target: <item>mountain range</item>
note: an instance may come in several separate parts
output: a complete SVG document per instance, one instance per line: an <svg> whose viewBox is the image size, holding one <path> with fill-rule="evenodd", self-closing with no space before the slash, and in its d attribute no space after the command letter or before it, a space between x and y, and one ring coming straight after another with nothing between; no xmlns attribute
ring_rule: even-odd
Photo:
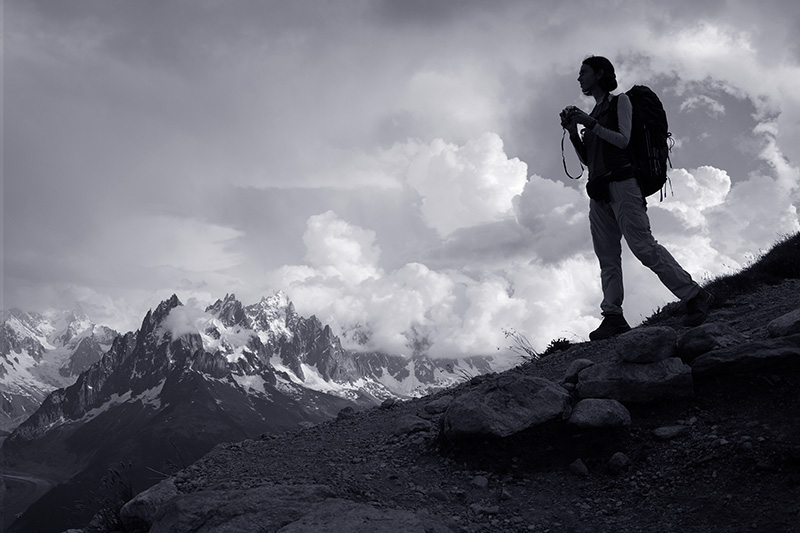
<svg viewBox="0 0 800 533"><path fill-rule="evenodd" d="M44 313L30 313L17 309L2 312L2 325L0 329L0 433L8 433L33 414L48 394L54 390L72 384L80 373L99 360L110 347L118 333L112 329L92 322L78 306L72 311L59 311L51 310Z"/></svg>
<svg viewBox="0 0 800 533"><path fill-rule="evenodd" d="M338 337L315 317L300 317L285 294L279 292L246 307L231 294L200 312L183 304L174 295L146 314L138 331L115 336L107 350L70 385L50 392L35 412L20 424L2 444L4 466L40 475L60 484L31 506L14 525L21 530L61 531L72 524L83 524L94 514L96 499L85 487L99 487L102 479L115 465L126 464L134 490L142 490L199 458L217 444L291 430L333 418L345 408L362 409L389 400L416 397L440 390L476 375L501 370L491 357L479 356L456 360L435 360L416 352L409 356L354 352L343 348ZM13 358L24 352L34 361L45 353L37 348L36 339L50 339L40 326L38 331L45 336L24 337L22 315L17 312L5 327L10 350L4 361L15 361L14 371L21 375L25 365ZM94 335L84 334L85 342L102 348L111 332L93 327ZM77 368L82 352L75 351L59 368ZM54 343L37 342L46 349Z"/></svg>

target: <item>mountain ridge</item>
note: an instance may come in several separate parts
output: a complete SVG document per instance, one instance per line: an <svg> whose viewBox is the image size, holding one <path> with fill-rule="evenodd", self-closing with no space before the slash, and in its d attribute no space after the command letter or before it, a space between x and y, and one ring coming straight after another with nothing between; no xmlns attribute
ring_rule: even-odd
<svg viewBox="0 0 800 533"><path fill-rule="evenodd" d="M118 333L110 328L93 322L78 308L68 311L49 310L44 313L30 313L17 309L2 311L2 327L0 331L0 395L2 402L0 409L0 429L6 432L12 430L37 409L49 392L71 384L81 372L100 359L103 353L108 350Z"/></svg>
<svg viewBox="0 0 800 533"><path fill-rule="evenodd" d="M13 431L3 444L4 462L18 469L42 470L47 463L61 484L38 502L41 506L70 507L77 497L66 489L98 483L109 467L128 458L137 461L136 483L143 488L153 483L153 471L170 470L166 463L181 464L195 460L221 441L256 437L330 419L345 407L362 409L390 398L409 397L445 387L464 378L454 366L436 373L439 364L424 357L410 359L382 354L355 354L343 349L337 336L315 317L302 318L283 292L274 294L248 307L229 294L200 313L183 305L175 294L147 312L139 329L116 337L108 351L69 386L50 393L37 411ZM463 363L471 370L491 369L489 358ZM52 512L44 520L59 519L65 523L78 518Z"/></svg>
<svg viewBox="0 0 800 533"><path fill-rule="evenodd" d="M115 514L117 528L129 531L170 530L317 532L334 530L347 531L491 532L556 531L633 533L643 531L796 531L800 512L800 419L790 414L800 412L800 234L781 243L760 262L736 276L715 280L706 285L718 298L705 325L695 329L682 326L682 305L668 305L626 337L572 345L502 373L481 376L428 396L360 412L306 428L217 446L206 456L133 499ZM668 396L657 403L630 404L628 424L592 429L555 419L501 439L484 434L448 439L442 421L454 416L450 407L487 399L511 382L562 383L564 391L579 391L589 373L579 369L619 368L621 355L618 348L638 338L648 358L647 342L658 342L670 330L677 346L661 346L693 365L693 394ZM498 415L522 402L506 395Z"/></svg>

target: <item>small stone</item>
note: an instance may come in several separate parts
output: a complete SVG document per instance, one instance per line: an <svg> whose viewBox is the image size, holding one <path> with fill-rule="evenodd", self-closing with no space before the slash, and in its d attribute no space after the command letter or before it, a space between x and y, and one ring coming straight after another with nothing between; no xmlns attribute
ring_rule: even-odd
<svg viewBox="0 0 800 533"><path fill-rule="evenodd" d="M430 496L435 499L441 501L445 502L449 501L449 497L444 491L437 489L430 492Z"/></svg>
<svg viewBox="0 0 800 533"><path fill-rule="evenodd" d="M337 418L339 420L343 420L355 418L356 414L354 409L352 407L348 406L339 411Z"/></svg>
<svg viewBox="0 0 800 533"><path fill-rule="evenodd" d="M480 488L487 488L489 484L489 479L484 476L475 476L471 481L472 484Z"/></svg>
<svg viewBox="0 0 800 533"><path fill-rule="evenodd" d="M617 474L623 471L628 468L630 464L630 460L625 454L621 452L616 452L610 459L608 465L609 469L613 474Z"/></svg>
<svg viewBox="0 0 800 533"><path fill-rule="evenodd" d="M569 465L570 470L572 473L581 477L586 477L589 473L588 469L584 463L581 459L578 459Z"/></svg>
<svg viewBox="0 0 800 533"><path fill-rule="evenodd" d="M673 425L675 426L666 426L655 429L653 433L658 439L665 440L670 440L676 438L685 434L688 430L688 426Z"/></svg>
<svg viewBox="0 0 800 533"><path fill-rule="evenodd" d="M499 506L487 506L480 503L474 503L470 505L470 509L476 514L495 515L499 513Z"/></svg>

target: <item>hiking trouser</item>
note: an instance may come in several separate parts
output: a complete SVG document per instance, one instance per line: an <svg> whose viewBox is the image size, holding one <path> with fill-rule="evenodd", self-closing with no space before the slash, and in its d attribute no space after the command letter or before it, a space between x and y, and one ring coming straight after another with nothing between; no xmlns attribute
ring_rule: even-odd
<svg viewBox="0 0 800 533"><path fill-rule="evenodd" d="M601 307L602 315L621 315L624 292L623 286L621 237L623 237L636 258L644 265L652 270L672 293L682 301L689 300L699 292L700 288L664 247L658 243L652 235L646 205L635 178L609 183L610 204L590 199L589 219L594 250L600 264L603 296Z"/></svg>

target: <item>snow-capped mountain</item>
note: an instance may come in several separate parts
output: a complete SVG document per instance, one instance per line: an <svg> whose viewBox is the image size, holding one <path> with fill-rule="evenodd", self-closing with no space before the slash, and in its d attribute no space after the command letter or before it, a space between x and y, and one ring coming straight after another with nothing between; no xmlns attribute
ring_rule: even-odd
<svg viewBox="0 0 800 533"><path fill-rule="evenodd" d="M322 325L316 317L306 318L299 316L285 294L278 292L256 304L245 307L232 294L206 308L209 318L197 324L207 351L218 350L229 362L241 365L243 369L255 369L263 365L276 370L280 379L289 379L292 384L353 400L361 395L373 396L377 399L418 397L452 385L468 377L498 370L490 357L476 357L459 359L433 360L421 353L410 356L375 353L356 353L343 349L340 340L327 325ZM269 357L254 357L257 352Z"/></svg>
<svg viewBox="0 0 800 533"><path fill-rule="evenodd" d="M418 396L493 369L491 358L436 362L420 354L407 358L397 355L353 353L342 348L339 338L315 317L300 317L284 293L277 293L247 307L230 294L202 311L182 305L175 295L147 314L139 330L118 336L100 360L81 373L74 384L50 393L37 411L9 436L2 449L6 461L24 470L27 464L48 465L61 484L32 506L19 521L21 529L58 530L85 524L89 517L75 512L79 486L96 486L109 467L123 461L132 463L131 477L139 491L160 480L152 474L192 462L221 442L247 439L329 419L345 407L364 407L380 403L384 398ZM70 518L57 509L70 509Z"/></svg>
<svg viewBox="0 0 800 533"><path fill-rule="evenodd" d="M0 430L10 431L36 410L50 391L72 384L80 373L97 361L110 346L117 332L107 327L93 323L80 309L66 312L51 310L44 313L29 313L16 309L2 312L2 326L0 333Z"/></svg>

